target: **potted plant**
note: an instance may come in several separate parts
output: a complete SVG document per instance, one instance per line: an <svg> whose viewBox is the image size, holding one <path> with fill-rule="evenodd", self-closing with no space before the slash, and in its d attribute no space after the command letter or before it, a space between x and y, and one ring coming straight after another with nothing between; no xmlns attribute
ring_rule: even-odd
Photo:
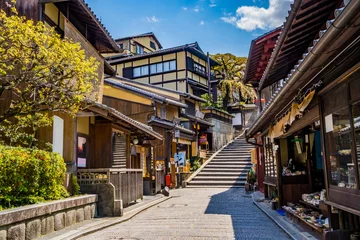
<svg viewBox="0 0 360 240"><path fill-rule="evenodd" d="M256 172L252 169L250 169L247 173L245 188L245 189L248 193L248 191L253 191L253 185L255 184L256 180Z"/></svg>

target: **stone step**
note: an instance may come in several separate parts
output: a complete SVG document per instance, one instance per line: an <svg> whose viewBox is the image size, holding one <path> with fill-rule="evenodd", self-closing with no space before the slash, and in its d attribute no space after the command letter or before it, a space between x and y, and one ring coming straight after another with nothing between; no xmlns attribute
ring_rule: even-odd
<svg viewBox="0 0 360 240"><path fill-rule="evenodd" d="M210 172L206 171L202 171L196 176L239 176L244 174L244 172L242 171L226 172L221 172L223 171L219 172L209 171Z"/></svg>
<svg viewBox="0 0 360 240"><path fill-rule="evenodd" d="M227 188L225 189L232 188L244 188L244 186L242 185L234 185L230 186L220 185L188 185L187 188Z"/></svg>
<svg viewBox="0 0 360 240"><path fill-rule="evenodd" d="M251 167L252 166L247 167L243 167L239 168L240 167L232 168L221 168L221 166L218 167L214 166L215 167L205 168L200 172L206 173L215 172L220 173L218 172L226 173L224 172L233 173L239 174L239 172L248 171Z"/></svg>
<svg viewBox="0 0 360 240"><path fill-rule="evenodd" d="M237 185L244 186L246 182L247 181L226 181L220 180L218 181L192 181L188 184L191 185L219 185L226 186Z"/></svg>
<svg viewBox="0 0 360 240"><path fill-rule="evenodd" d="M217 158L217 159L221 160L228 159L240 159L245 161L250 160L251 160L251 157L250 156L242 155L216 155L213 159Z"/></svg>
<svg viewBox="0 0 360 240"><path fill-rule="evenodd" d="M239 181L246 180L246 175L244 176L197 176L191 181Z"/></svg>
<svg viewBox="0 0 360 240"><path fill-rule="evenodd" d="M251 165L250 162L251 161L218 161L216 162L212 161L206 166L221 165Z"/></svg>
<svg viewBox="0 0 360 240"><path fill-rule="evenodd" d="M210 163L204 167L204 169L211 168L232 168L241 169L251 167L252 165L248 163L246 164L228 164L224 165L220 164L210 165Z"/></svg>

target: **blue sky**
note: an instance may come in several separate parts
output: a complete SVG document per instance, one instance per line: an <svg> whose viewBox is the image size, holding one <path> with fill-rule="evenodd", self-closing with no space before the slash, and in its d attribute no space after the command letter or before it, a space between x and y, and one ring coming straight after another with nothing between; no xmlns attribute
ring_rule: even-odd
<svg viewBox="0 0 360 240"><path fill-rule="evenodd" d="M114 38L122 37L139 34L147 32L154 32L164 48L172 47L197 41L205 52L216 53L230 53L240 56L247 56L250 46L251 40L272 29L281 25L284 20L292 0L85 0L109 31Z"/></svg>

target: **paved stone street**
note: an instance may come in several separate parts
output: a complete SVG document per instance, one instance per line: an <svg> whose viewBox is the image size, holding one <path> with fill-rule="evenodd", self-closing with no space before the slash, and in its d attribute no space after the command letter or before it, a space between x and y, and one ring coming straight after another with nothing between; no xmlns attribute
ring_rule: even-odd
<svg viewBox="0 0 360 240"><path fill-rule="evenodd" d="M254 205L251 198L245 194L243 189L237 188L228 189L212 188L186 188L184 189L170 191L173 198L149 209L141 213L130 220L121 224L114 226L84 237L81 239L275 239L277 240L290 238L260 210Z"/></svg>

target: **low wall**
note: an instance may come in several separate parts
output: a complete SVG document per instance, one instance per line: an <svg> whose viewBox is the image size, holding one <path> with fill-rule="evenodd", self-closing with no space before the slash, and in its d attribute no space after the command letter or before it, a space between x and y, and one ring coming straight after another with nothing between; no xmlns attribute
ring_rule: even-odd
<svg viewBox="0 0 360 240"><path fill-rule="evenodd" d="M87 196L74 197L63 200L59 200L46 203L35 204L2 211L0 213L0 239L16 240L35 239L39 238L41 235L45 235L83 221L88 220L95 217L96 209L97 195L85 195Z"/></svg>

